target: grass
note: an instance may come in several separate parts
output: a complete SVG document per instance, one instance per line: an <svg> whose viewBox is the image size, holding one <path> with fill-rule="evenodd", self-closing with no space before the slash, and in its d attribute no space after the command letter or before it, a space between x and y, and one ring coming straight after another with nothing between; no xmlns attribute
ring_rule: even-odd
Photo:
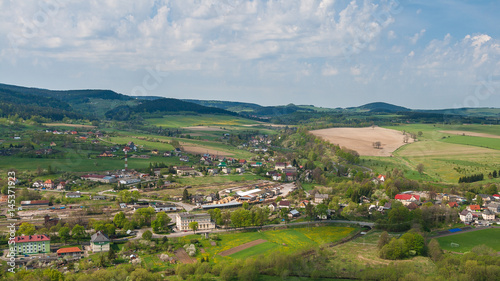
<svg viewBox="0 0 500 281"><path fill-rule="evenodd" d="M110 137L110 138L106 140L112 143L123 144L123 145L129 143L127 142L133 141L135 145L142 146L146 149L152 150L153 149L157 149L163 151L170 151L174 150L174 147L168 143L162 142L157 142L145 140L134 138L130 136L124 136L120 137Z"/></svg>
<svg viewBox="0 0 500 281"><path fill-rule="evenodd" d="M261 244L260 244L233 254L229 256L234 259L245 259L251 256L263 254L268 251L278 249L279 245L275 243L270 242L266 242Z"/></svg>
<svg viewBox="0 0 500 281"><path fill-rule="evenodd" d="M145 120L149 123L156 126L172 128L178 128L194 126L215 126L220 127L233 126L244 125L259 124L252 120L232 116L222 115L167 115L162 118L153 118Z"/></svg>
<svg viewBox="0 0 500 281"><path fill-rule="evenodd" d="M442 142L450 143L466 145L482 147L493 149L500 150L500 139L482 137L468 136L452 136L442 140L444 141Z"/></svg>
<svg viewBox="0 0 500 281"><path fill-rule="evenodd" d="M437 238L437 242L438 241L442 249L455 252L459 252L464 253L470 251L474 247L479 245L484 244L492 248L496 251L500 251L500 229L496 228L492 228L488 229L474 231L453 235ZM452 247L451 243L459 244L459 247Z"/></svg>
<svg viewBox="0 0 500 281"><path fill-rule="evenodd" d="M236 232L218 235L220 239L215 246L211 246L209 240L201 240L204 249L210 256L212 261L216 262L221 262L226 259L241 258L245 258L255 255L271 251L278 251L289 252L337 241L347 236L357 228L351 227L320 226L318 227L304 227L262 231ZM216 254L258 239L263 239L268 242L260 244L227 257L223 257ZM199 239L199 235L191 235L180 238L181 242L187 244L192 239Z"/></svg>

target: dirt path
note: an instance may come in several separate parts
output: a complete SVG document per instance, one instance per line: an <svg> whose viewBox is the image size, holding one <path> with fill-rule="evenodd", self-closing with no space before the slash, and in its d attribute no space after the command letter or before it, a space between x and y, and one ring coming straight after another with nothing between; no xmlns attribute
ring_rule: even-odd
<svg viewBox="0 0 500 281"><path fill-rule="evenodd" d="M219 253L219 255L223 256L227 256L249 248L259 244L267 242L268 241L263 239L259 239L237 246L225 251Z"/></svg>

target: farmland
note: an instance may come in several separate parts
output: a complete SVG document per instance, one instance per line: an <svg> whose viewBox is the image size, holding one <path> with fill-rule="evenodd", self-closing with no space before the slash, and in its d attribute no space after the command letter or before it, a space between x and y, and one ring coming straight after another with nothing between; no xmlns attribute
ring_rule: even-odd
<svg viewBox="0 0 500 281"><path fill-rule="evenodd" d="M500 228L493 228L491 229L487 229L457 234L438 238L437 239L442 249L454 252L458 252L463 253L470 251L474 247L480 245L486 245L492 248L496 251L500 251L500 239L498 239L500 236ZM459 244L453 248L452 243Z"/></svg>
<svg viewBox="0 0 500 281"><path fill-rule="evenodd" d="M203 126L219 127L219 129L223 130L223 127L249 125L256 124L258 122L247 119L232 116L218 115L167 115L162 118L156 118L146 119L149 124L162 127L177 128Z"/></svg>
<svg viewBox="0 0 500 281"><path fill-rule="evenodd" d="M390 156L394 150L405 144L403 141L404 136L399 131L376 127L368 127L366 128L334 128L310 131L311 133L332 143L352 149L356 151L363 156ZM381 142L380 148L374 148L373 143L378 141Z"/></svg>

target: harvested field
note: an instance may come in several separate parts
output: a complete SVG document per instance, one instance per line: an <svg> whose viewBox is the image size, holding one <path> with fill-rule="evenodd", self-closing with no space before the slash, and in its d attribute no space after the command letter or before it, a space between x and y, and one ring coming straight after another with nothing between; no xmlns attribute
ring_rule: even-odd
<svg viewBox="0 0 500 281"><path fill-rule="evenodd" d="M189 256L185 250L186 249L180 248L174 252L175 256L179 259L179 262L184 263L195 263L196 261L197 260Z"/></svg>
<svg viewBox="0 0 500 281"><path fill-rule="evenodd" d="M180 142L180 144L185 152L192 154L203 154L208 153L212 155L227 156L233 156L234 154L224 151L217 150L213 148L209 147L206 147L193 144L184 142Z"/></svg>
<svg viewBox="0 0 500 281"><path fill-rule="evenodd" d="M67 127L84 128L96 128L96 126L88 125L75 124L63 123L43 123L44 126L62 126Z"/></svg>
<svg viewBox="0 0 500 281"><path fill-rule="evenodd" d="M391 156L396 149L404 145L404 135L399 131L377 127L367 127L365 128L331 128L311 131L312 134L337 145L357 151L362 156ZM373 142L380 142L381 145L379 149L373 147ZM409 138L408 142L412 142L413 140Z"/></svg>
<svg viewBox="0 0 500 281"><path fill-rule="evenodd" d="M453 130L450 130L446 131L440 131L438 132L449 134L458 135L471 136L480 137L495 138L500 139L500 136L496 135L489 134L485 133L481 133L465 131Z"/></svg>
<svg viewBox="0 0 500 281"><path fill-rule="evenodd" d="M267 242L266 240L262 239L259 239L252 241L235 247L225 251L219 253L219 255L224 256L228 256L230 255L249 248L263 243Z"/></svg>

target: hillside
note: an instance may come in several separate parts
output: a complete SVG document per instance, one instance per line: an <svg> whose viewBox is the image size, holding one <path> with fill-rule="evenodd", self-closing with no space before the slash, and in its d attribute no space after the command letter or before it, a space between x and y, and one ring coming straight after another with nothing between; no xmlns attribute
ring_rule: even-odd
<svg viewBox="0 0 500 281"><path fill-rule="evenodd" d="M346 109L351 110L357 110L375 112L400 112L411 111L413 110L404 107L391 104L383 102L376 102L372 103L369 103L361 106L348 108Z"/></svg>

